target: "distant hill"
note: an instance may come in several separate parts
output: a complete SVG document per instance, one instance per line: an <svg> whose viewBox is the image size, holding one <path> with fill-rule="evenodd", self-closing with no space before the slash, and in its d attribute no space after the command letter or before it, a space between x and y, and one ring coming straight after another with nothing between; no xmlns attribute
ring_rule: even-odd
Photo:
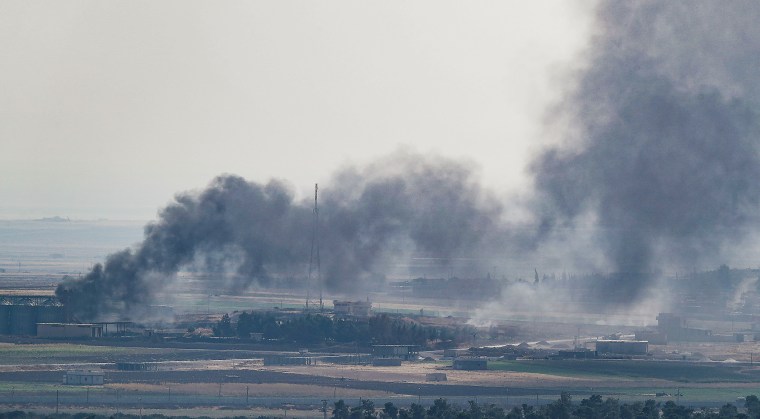
<svg viewBox="0 0 760 419"><path fill-rule="evenodd" d="M46 217L39 219L33 220L35 221L50 222L69 222L71 221L69 217L64 218L59 216L56 216L52 217Z"/></svg>

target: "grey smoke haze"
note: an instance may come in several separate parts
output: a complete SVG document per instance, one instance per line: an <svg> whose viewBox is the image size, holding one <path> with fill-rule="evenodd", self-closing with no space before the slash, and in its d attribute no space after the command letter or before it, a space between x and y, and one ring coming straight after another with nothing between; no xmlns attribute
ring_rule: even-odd
<svg viewBox="0 0 760 419"><path fill-rule="evenodd" d="M343 170L322 185L322 273L328 289L349 288L383 275L377 268L401 253L411 251L433 257L448 258L513 252L522 247L527 254L565 247L579 259L565 262L570 267L582 265L617 274L609 282L617 297L632 302L646 291L653 271L666 268L722 263L722 258L744 240L756 238L760 171L758 111L760 78L760 4L753 2L603 2L598 9L597 32L585 57L587 61L552 116L567 126L561 142L540 152L529 166L535 181L535 197L529 209L537 216L529 234L511 235L505 230L503 205L478 184L468 163L401 152L368 166ZM303 275L307 271L312 200L297 202L283 183L256 184L234 176L220 176L203 192L180 194L146 230L144 242L135 249L115 254L80 281L67 282L57 292L78 307L92 307L89 317L104 309L127 307L148 301L155 291L166 288L179 268L190 265L235 267L233 287L267 283L276 274ZM593 229L585 231L580 250L572 229L592 223ZM600 289L601 301L611 295Z"/></svg>
<svg viewBox="0 0 760 419"><path fill-rule="evenodd" d="M573 225L579 220L593 218L598 226L598 243L610 270L621 273L613 286L625 288L631 299L645 291L649 272L666 267L691 267L697 262L717 263L725 250L757 232L756 214L760 197L760 173L758 111L760 48L760 5L756 2L647 1L602 3L598 12L598 30L590 49L588 67L578 76L576 84L559 108L560 115L574 127L560 145L544 150L532 165L542 216L540 232L548 235L559 225Z"/></svg>
<svg viewBox="0 0 760 419"><path fill-rule="evenodd" d="M128 249L109 256L104 265L98 265L81 280L67 281L58 288L58 295L83 318L92 318L103 312L126 310L153 301L157 291L163 291L171 284L178 270L189 265L199 266L206 271L224 271L218 267L234 267L235 275L223 285L231 289L242 289L252 284L267 285L274 276L291 275L304 278L308 268L313 200L296 202L290 190L281 182L253 183L236 176L219 176L201 193L185 193L177 195L174 202L162 210L158 220L146 226L144 241L135 249ZM443 259L475 253L496 231L500 205L474 181L472 168L465 164L446 159L399 152L370 166L342 170L322 190L321 233L323 278L327 289L350 291L365 281L374 280L384 272L375 271L380 263L409 250ZM209 290L219 291L220 282L208 283Z"/></svg>

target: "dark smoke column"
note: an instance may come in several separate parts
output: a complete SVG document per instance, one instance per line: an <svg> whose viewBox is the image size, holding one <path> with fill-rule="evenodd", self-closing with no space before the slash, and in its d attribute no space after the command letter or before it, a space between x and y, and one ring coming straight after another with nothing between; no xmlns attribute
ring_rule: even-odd
<svg viewBox="0 0 760 419"><path fill-rule="evenodd" d="M652 270L721 263L721 257L743 238L756 236L760 172L758 114L760 32L756 23L760 17L760 2L643 2L605 2L598 9L598 32L591 44L589 68L582 73L561 106L562 116L576 126L562 146L550 148L539 155L532 166L543 210L541 224L547 236L557 226L592 218L598 223L597 243L608 261L607 269L618 273L608 295L620 295L623 301L631 301L645 290Z"/></svg>
<svg viewBox="0 0 760 419"><path fill-rule="evenodd" d="M309 220L304 208L293 204L292 194L281 184L274 181L264 185L250 183L237 176L220 176L200 194L187 193L176 196L175 201L161 212L159 220L146 226L144 241L134 250L126 250L110 255L104 265L97 264L82 280L65 281L55 291L72 314L82 319L93 319L100 315L112 313L133 313L146 304L153 303L157 292L164 291L175 279L175 274L181 267L192 264L201 265L206 271L223 272L223 266L235 266L234 282L226 285L230 288L243 288L253 282L268 283L270 270L306 259L301 251L291 239L300 228L306 228ZM220 284L209 284L209 289ZM301 218L307 224L299 225Z"/></svg>
<svg viewBox="0 0 760 419"><path fill-rule="evenodd" d="M81 320L91 320L107 314L133 315L169 288L180 285L175 273L186 266L223 280L198 284L214 292L229 292L244 289L253 284L266 287L277 277L303 278L305 288L311 240L312 202L308 199L298 203L282 183L274 181L263 185L229 175L216 178L203 192L181 194L161 212L158 220L146 226L144 241L135 248L111 254L103 265L98 264L83 279L65 281L56 291L71 313ZM384 278L386 267L415 253L443 260L478 254L486 242L490 251L501 250L494 244L500 236L499 221L502 207L477 183L470 165L442 158L399 152L366 167L343 169L321 190L320 229L321 262L327 290L348 293Z"/></svg>

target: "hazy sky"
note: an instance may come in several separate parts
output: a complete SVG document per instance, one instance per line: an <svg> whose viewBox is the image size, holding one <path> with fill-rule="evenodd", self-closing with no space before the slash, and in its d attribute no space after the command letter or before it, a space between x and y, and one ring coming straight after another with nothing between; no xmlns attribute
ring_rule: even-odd
<svg viewBox="0 0 760 419"><path fill-rule="evenodd" d="M179 191L204 187L216 174L234 173L259 182L274 177L288 180L302 194L345 164L368 162L402 147L468 159L480 165L484 182L497 189L520 188L531 150L541 138L548 105L557 100L570 67L581 64L580 55L590 36L593 3L586 1L328 1L248 1L244 2L150 1L87 1L49 2L0 0L0 180L0 218L31 218L56 215L83 218L151 219Z"/></svg>

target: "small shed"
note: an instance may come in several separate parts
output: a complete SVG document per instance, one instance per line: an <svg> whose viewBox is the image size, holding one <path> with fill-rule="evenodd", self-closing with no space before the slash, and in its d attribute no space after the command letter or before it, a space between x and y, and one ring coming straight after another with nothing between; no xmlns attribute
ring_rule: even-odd
<svg viewBox="0 0 760 419"><path fill-rule="evenodd" d="M104 385L104 374L102 371L90 370L70 370L72 371L67 371L63 379L63 384L68 385Z"/></svg>

